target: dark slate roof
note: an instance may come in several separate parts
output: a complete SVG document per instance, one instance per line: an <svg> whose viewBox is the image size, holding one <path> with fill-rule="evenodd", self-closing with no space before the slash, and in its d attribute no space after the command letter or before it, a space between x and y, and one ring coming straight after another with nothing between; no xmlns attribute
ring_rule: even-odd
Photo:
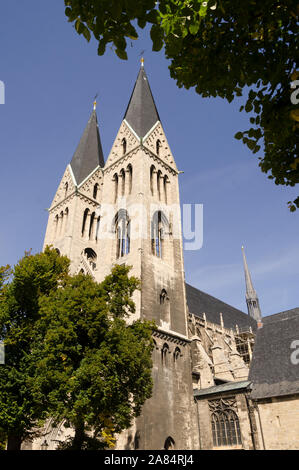
<svg viewBox="0 0 299 470"><path fill-rule="evenodd" d="M194 395L195 397L221 393L232 391L236 391L248 388L251 382L247 380L248 381L234 382L227 382L227 383L216 386L214 386L199 390L194 390Z"/></svg>
<svg viewBox="0 0 299 470"><path fill-rule="evenodd" d="M128 106L124 118L140 138L143 138L160 118L152 95L146 73L143 66L141 66Z"/></svg>
<svg viewBox="0 0 299 470"><path fill-rule="evenodd" d="M104 167L104 160L101 142L98 127L96 111L94 110L92 113L70 164L78 186L97 166Z"/></svg>
<svg viewBox="0 0 299 470"><path fill-rule="evenodd" d="M290 348L293 341L299 341L299 308L286 311L262 318L263 327L258 329L254 348L252 361L250 369L249 378L253 382L252 398L258 399L295 394L299 394L299 364L293 364L291 360L291 354L298 350L298 345L294 349ZM298 352L295 357L299 358Z"/></svg>
<svg viewBox="0 0 299 470"><path fill-rule="evenodd" d="M187 303L189 310L189 312L201 317L202 317L205 312L207 321L221 325L220 324L220 313L221 311L225 328L231 329L235 329L236 325L241 329L239 330L246 329L251 326L254 332L257 327L256 321L247 314L231 306L212 296L197 289L186 283L186 291Z"/></svg>

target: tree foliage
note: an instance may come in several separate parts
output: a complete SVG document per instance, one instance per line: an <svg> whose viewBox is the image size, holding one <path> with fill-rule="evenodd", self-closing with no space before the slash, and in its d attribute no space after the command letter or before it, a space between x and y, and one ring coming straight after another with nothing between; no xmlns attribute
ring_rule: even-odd
<svg viewBox="0 0 299 470"><path fill-rule="evenodd" d="M22 441L35 437L40 433L40 427L50 416L54 423L63 422L75 430L75 437L65 444L65 448L75 449L112 447L117 433L128 427L134 417L138 415L145 400L150 397L152 389L151 368L152 335L153 323L139 320L132 323L128 317L136 310L132 297L134 291L139 288L139 281L134 277L128 277L129 267L117 265L101 284L97 283L90 277L82 274L74 276L69 275L69 261L67 257L60 256L55 249L47 247L44 252L34 255L27 253L12 270L8 267L0 267L0 340L5 342L5 364L0 366L0 449L7 440L7 448L11 450L20 448Z"/></svg>
<svg viewBox="0 0 299 470"><path fill-rule="evenodd" d="M91 277L81 274L68 278L62 288L52 292L41 300L40 306L43 346L37 356L42 358L38 366L39 370L36 398L42 402L56 422L64 421L65 425L75 429L75 437L62 448L72 449L113 447L115 434L129 427L134 417L139 415L141 407L145 400L151 396L152 387L151 370L152 335L153 323L139 320L129 324L126 318L136 310L131 296L140 283L135 277L128 277L129 268L124 266L116 266L105 280L98 285Z"/></svg>
<svg viewBox="0 0 299 470"><path fill-rule="evenodd" d="M262 2L257 0L162 0L158 2L151 0L134 1L130 0L65 0L66 14L70 22L74 23L77 32L89 40L92 34L98 42L98 55L104 54L107 44L112 44L117 55L122 59L127 59L126 47L128 41L138 38L136 23L142 29L147 24L151 24L150 33L154 51L159 51L164 47L166 57L170 60L170 73L180 87L195 87L196 92L204 97L219 96L231 102L236 96L246 95L246 101L240 109L250 114L251 129L237 132L235 137L242 140L253 153L257 153L264 143L264 155L260 159L259 166L276 184L293 186L299 182L298 133L299 120L298 99L291 101L291 82L297 79L298 55L297 35L299 7L296 0L266 0ZM289 206L292 212L299 206L299 196Z"/></svg>
<svg viewBox="0 0 299 470"><path fill-rule="evenodd" d="M60 257L54 249L47 248L44 253L33 255L27 253L11 271L8 267L0 268L0 320L0 341L4 341L5 351L5 364L0 366L0 434L7 437L8 449L16 449L20 447L22 440L35 434L33 430L35 424L44 417L44 410L37 401L33 400L32 389L29 385L31 378L36 372L36 358L32 354L32 349L37 333L37 324L39 317L39 300L42 295L48 296L51 291L56 289L68 272L69 260L64 257ZM7 283L8 279L9 274L13 278Z"/></svg>

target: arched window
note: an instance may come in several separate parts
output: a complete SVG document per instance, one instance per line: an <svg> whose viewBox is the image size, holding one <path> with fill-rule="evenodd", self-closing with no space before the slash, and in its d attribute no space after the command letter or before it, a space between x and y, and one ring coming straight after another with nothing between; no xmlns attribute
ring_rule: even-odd
<svg viewBox="0 0 299 470"><path fill-rule="evenodd" d="M97 241L99 238L100 225L100 221L101 217L99 216L97 219L96 231L95 240Z"/></svg>
<svg viewBox="0 0 299 470"><path fill-rule="evenodd" d="M159 211L156 211L153 216L152 220L151 229L152 253L158 257L162 258L163 254L163 249L164 237L165 227L169 226L167 219L163 212Z"/></svg>
<svg viewBox="0 0 299 470"><path fill-rule="evenodd" d="M85 248L84 250L84 254L87 259L89 263L92 268L93 269L97 268L96 267L97 254L96 253L92 248Z"/></svg>
<svg viewBox="0 0 299 470"><path fill-rule="evenodd" d="M56 236L58 231L58 229L59 217L57 213L54 220L55 226L54 236Z"/></svg>
<svg viewBox="0 0 299 470"><path fill-rule="evenodd" d="M59 232L60 236L62 234L63 224L64 213L65 212L61 211L60 216L60 225Z"/></svg>
<svg viewBox="0 0 299 470"><path fill-rule="evenodd" d="M169 435L165 441L164 446L165 451L166 450L174 450L175 448L175 443L174 439L170 436Z"/></svg>
<svg viewBox="0 0 299 470"><path fill-rule="evenodd" d="M113 178L114 182L114 202L118 201L117 200L118 194L118 175L116 174L115 173Z"/></svg>
<svg viewBox="0 0 299 470"><path fill-rule="evenodd" d="M167 185L169 180L168 179L167 175L165 175L163 180L164 196L166 205L167 203L167 195L168 197L167 190Z"/></svg>
<svg viewBox="0 0 299 470"><path fill-rule="evenodd" d="M159 201L161 198L161 178L162 174L160 170L157 173L157 189Z"/></svg>
<svg viewBox="0 0 299 470"><path fill-rule="evenodd" d="M213 412L211 418L212 429L213 439L213 443L214 447L241 445L242 444L241 439L240 429L238 415L232 410L228 409L224 411Z"/></svg>
<svg viewBox="0 0 299 470"><path fill-rule="evenodd" d="M93 192L93 198L96 199L97 197L99 185L97 183L94 185Z"/></svg>
<svg viewBox="0 0 299 470"><path fill-rule="evenodd" d="M95 212L93 212L90 217L90 221L89 232L88 236L89 240L92 239L93 239L93 233L95 221Z"/></svg>
<svg viewBox="0 0 299 470"><path fill-rule="evenodd" d="M169 348L167 344L165 342L164 344L161 351L161 355L162 365L167 366L168 360Z"/></svg>
<svg viewBox="0 0 299 470"><path fill-rule="evenodd" d="M87 218L89 213L89 209L85 209L83 216L82 227L81 232L82 236L84 236L86 225Z"/></svg>
<svg viewBox="0 0 299 470"><path fill-rule="evenodd" d="M96 260L97 259L97 255L95 251L91 248L85 248L84 251L84 253L88 259Z"/></svg>
<svg viewBox="0 0 299 470"><path fill-rule="evenodd" d="M123 138L121 143L122 145L123 155L127 154L126 153L127 147L127 143L125 138Z"/></svg>
<svg viewBox="0 0 299 470"><path fill-rule="evenodd" d="M124 196L125 192L125 172L123 168L120 172L121 184L121 195Z"/></svg>
<svg viewBox="0 0 299 470"><path fill-rule="evenodd" d="M153 164L150 169L150 188L151 194L153 197L154 193L154 174L155 168Z"/></svg>
<svg viewBox="0 0 299 470"><path fill-rule="evenodd" d="M159 157L161 145L161 141L158 139L156 142L156 153Z"/></svg>
<svg viewBox="0 0 299 470"><path fill-rule="evenodd" d="M165 289L162 289L161 293L160 294L160 302L161 306L163 304L165 304L167 296L167 293Z"/></svg>
<svg viewBox="0 0 299 470"><path fill-rule="evenodd" d="M68 182L66 182L64 186L64 193L65 191L64 197L66 197L68 192Z"/></svg>
<svg viewBox="0 0 299 470"><path fill-rule="evenodd" d="M169 328L170 324L170 303L169 298L165 289L163 289L160 294L160 300L161 310L160 314L161 324L162 327Z"/></svg>
<svg viewBox="0 0 299 470"><path fill-rule="evenodd" d="M128 193L131 194L132 190L132 183L133 171L132 166L130 163L127 167L128 179Z"/></svg>
<svg viewBox="0 0 299 470"><path fill-rule="evenodd" d="M181 355L181 351L179 347L176 347L174 352L173 354L173 358L175 363L177 362Z"/></svg>
<svg viewBox="0 0 299 470"><path fill-rule="evenodd" d="M124 256L130 252L130 237L131 223L127 211L123 209L120 209L114 219L116 238L116 257L118 258Z"/></svg>
<svg viewBox="0 0 299 470"><path fill-rule="evenodd" d="M64 215L65 219L64 224L64 232L67 228L68 222L69 212L68 206L65 210Z"/></svg>

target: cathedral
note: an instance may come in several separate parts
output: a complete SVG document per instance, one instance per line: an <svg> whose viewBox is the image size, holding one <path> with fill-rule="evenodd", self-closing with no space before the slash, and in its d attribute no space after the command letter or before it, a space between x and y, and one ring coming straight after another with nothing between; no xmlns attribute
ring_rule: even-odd
<svg viewBox="0 0 299 470"><path fill-rule="evenodd" d="M159 449L242 449L299 449L299 351L299 307L262 318L258 297L254 288L243 249L246 292L247 314L186 283L185 279L179 193L179 172L163 129L142 60L137 79L117 135L109 155L104 160L96 111L96 103L72 159L66 169L49 210L49 217L44 246L52 245L62 254L71 258L71 273L88 273L97 281L101 282L115 264L127 264L132 266L131 274L141 279L141 290L134 294L136 311L130 320L141 319L155 320L157 327L153 334L154 343L152 375L154 384L152 397L144 404L141 414L129 429L117 437L116 450ZM27 445L32 449L55 449L70 431L62 426L53 429L48 422L42 436Z"/></svg>

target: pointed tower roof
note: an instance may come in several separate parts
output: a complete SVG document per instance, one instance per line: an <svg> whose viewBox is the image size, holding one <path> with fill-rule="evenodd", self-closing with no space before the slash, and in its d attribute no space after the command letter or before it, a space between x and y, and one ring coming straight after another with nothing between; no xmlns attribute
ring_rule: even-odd
<svg viewBox="0 0 299 470"><path fill-rule="evenodd" d="M143 63L141 59L141 67L125 114L124 118L139 137L142 138L147 134L157 121L160 121L159 115L153 97Z"/></svg>
<svg viewBox="0 0 299 470"><path fill-rule="evenodd" d="M242 250L244 266L245 275L246 289L246 299L248 314L257 321L259 327L261 323L261 317L262 319L261 311L257 294L253 286L244 250L244 248L242 245Z"/></svg>
<svg viewBox="0 0 299 470"><path fill-rule="evenodd" d="M98 166L103 167L104 165L104 160L97 119L95 107L94 108L72 159L70 165L78 186L81 183Z"/></svg>
<svg viewBox="0 0 299 470"><path fill-rule="evenodd" d="M244 268L245 275L246 291L246 298L256 297L256 292L253 286L252 282L251 277L247 263L246 257L245 254L244 248L242 245L242 249Z"/></svg>

